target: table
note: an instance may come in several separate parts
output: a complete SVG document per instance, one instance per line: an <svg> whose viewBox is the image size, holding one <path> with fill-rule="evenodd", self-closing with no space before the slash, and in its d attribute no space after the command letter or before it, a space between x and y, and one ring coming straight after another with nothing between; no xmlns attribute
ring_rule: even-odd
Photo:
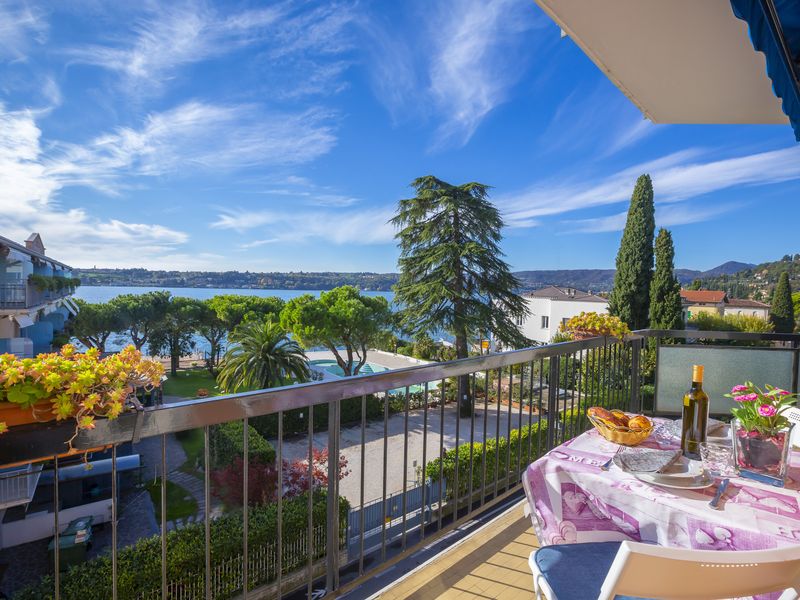
<svg viewBox="0 0 800 600"><path fill-rule="evenodd" d="M720 505L723 510L714 510L708 504L715 490L714 486L703 490L680 490L658 487L642 482L614 465L608 472L600 469L619 448L593 429L557 447L530 465L525 472L527 493L537 537L542 545L582 542L630 540L656 543L660 545L697 549L734 550L758 550L800 544L800 452L793 451L786 488L777 488L736 477L732 478ZM678 448L679 442L656 440L652 436L642 445L657 448Z"/></svg>

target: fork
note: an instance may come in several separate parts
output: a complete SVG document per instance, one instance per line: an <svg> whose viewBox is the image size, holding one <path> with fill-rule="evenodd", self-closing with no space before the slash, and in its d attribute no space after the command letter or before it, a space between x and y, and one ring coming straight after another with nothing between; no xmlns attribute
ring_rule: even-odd
<svg viewBox="0 0 800 600"><path fill-rule="evenodd" d="M607 462L600 466L601 471L608 471L613 463L615 456L620 453L622 449L622 445L619 445L615 453L614 454Z"/></svg>

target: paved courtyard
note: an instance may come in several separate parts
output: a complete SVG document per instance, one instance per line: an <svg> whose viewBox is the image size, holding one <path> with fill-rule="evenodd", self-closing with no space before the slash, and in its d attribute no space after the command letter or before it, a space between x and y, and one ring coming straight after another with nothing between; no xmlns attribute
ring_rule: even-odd
<svg viewBox="0 0 800 600"><path fill-rule="evenodd" d="M402 491L404 478L409 489L418 481L416 469L423 466L423 442L427 436L427 450L426 460L429 461L439 456L441 417L440 407L428 409L427 435L423 435L424 421L424 410L418 409L409 412L408 425L408 460L406 472L403 472L405 439L403 413L390 415L388 423L387 482L387 495ZM382 419L366 423L364 495L365 503L381 498L383 493L383 471L384 427ZM347 458L349 474L340 482L340 493L355 506L360 504L361 450L361 427L357 426L343 427L341 433L341 453ZM448 450L456 447L456 430L458 421L459 435L458 444L469 443L472 418L457 418L457 407L450 403L444 409L444 449ZM497 404L490 404L486 416L487 439L494 439L499 422L500 437L506 437L508 429L508 406L501 406L499 417ZM284 440L283 453L289 459L308 457L308 437L299 436ZM474 442L483 442L484 407L476 408L474 419ZM314 435L314 446L321 449L327 447L327 432L321 432ZM519 409L515 408L511 416L511 428L516 429L519 424ZM528 424L528 414L526 408L523 417L523 426ZM537 416L533 414L532 421L536 422ZM277 440L269 440L275 445Z"/></svg>

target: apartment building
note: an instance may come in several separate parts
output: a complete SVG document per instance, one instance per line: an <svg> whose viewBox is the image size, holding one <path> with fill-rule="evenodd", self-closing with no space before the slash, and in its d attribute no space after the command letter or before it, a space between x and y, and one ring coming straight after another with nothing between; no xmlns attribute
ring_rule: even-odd
<svg viewBox="0 0 800 600"><path fill-rule="evenodd" d="M716 290L681 290L682 310L685 322L700 313L708 313L720 316L737 315L754 316L768 320L770 305L753 300L729 298L724 291Z"/></svg>
<svg viewBox="0 0 800 600"><path fill-rule="evenodd" d="M542 343L548 343L558 331L562 323L583 312L608 313L608 302L605 298L583 291L568 287L549 286L545 288L522 294L528 305L529 313L528 317L517 322L523 334L530 339Z"/></svg>

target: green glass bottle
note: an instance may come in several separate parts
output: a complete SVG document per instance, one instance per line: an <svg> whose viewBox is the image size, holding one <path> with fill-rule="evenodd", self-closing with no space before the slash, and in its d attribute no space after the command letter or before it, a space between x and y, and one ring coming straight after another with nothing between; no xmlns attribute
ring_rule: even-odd
<svg viewBox="0 0 800 600"><path fill-rule="evenodd" d="M703 365L693 365L692 382L691 387L684 396L682 414L682 427L681 448L685 456L694 459L700 459L699 444L705 442L707 437L707 428L709 408L709 397L702 389L704 370Z"/></svg>

